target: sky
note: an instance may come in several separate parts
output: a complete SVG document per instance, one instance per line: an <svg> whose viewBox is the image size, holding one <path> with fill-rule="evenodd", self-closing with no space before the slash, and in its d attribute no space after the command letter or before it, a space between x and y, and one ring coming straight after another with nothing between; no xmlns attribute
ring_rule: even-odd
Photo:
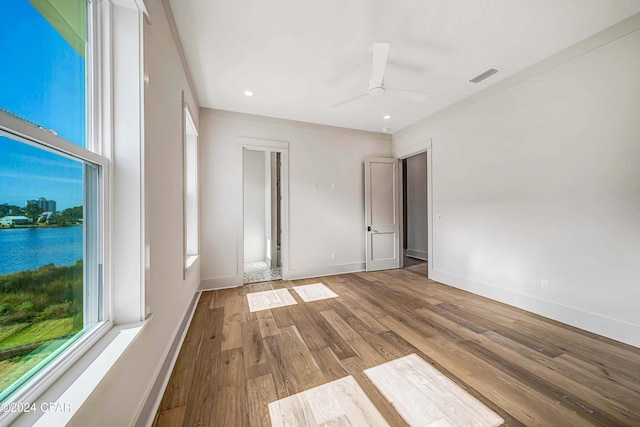
<svg viewBox="0 0 640 427"><path fill-rule="evenodd" d="M85 61L26 0L0 0L0 83L0 107L43 127L57 132L58 136L80 146L86 146L85 102ZM26 200L43 197L49 200L56 200L58 210L82 205L82 162L49 153L0 135L0 204L6 203L23 207Z"/></svg>

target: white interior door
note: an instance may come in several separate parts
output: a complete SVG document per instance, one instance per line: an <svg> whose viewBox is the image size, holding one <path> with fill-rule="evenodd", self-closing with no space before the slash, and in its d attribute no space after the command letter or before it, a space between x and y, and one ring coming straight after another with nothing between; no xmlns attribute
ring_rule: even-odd
<svg viewBox="0 0 640 427"><path fill-rule="evenodd" d="M366 270L370 271L399 268L399 235L397 165L397 160L392 158L367 158L365 162L365 225L366 247Z"/></svg>

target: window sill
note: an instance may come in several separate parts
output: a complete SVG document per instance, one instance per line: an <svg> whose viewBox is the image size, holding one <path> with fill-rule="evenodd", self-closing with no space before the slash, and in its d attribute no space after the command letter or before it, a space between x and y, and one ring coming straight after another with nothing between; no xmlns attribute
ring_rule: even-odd
<svg viewBox="0 0 640 427"><path fill-rule="evenodd" d="M44 393L32 403L34 411L21 414L12 425L19 426L39 426L66 425L81 407L90 395L148 323L150 318L142 322L113 327L84 355Z"/></svg>
<svg viewBox="0 0 640 427"><path fill-rule="evenodd" d="M185 264L185 272L189 270L189 269L196 261L199 257L199 255L189 255L191 256L187 256Z"/></svg>

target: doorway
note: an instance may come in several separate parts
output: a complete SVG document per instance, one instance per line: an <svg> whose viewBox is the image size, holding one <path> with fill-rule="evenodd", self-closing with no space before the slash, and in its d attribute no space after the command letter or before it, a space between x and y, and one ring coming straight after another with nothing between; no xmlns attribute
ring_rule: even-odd
<svg viewBox="0 0 640 427"><path fill-rule="evenodd" d="M427 277L428 273L429 249L429 234L428 226L429 222L428 195L428 152L423 152L401 160L402 178L402 206L403 218L402 243L403 268Z"/></svg>
<svg viewBox="0 0 640 427"><path fill-rule="evenodd" d="M281 205L282 193L281 153L268 151L243 149L243 206L244 225L243 284L277 280L282 280L282 209Z"/></svg>

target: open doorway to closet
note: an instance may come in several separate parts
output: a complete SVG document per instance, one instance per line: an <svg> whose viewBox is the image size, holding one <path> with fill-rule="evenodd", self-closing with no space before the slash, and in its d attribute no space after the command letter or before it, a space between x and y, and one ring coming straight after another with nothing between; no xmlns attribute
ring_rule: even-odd
<svg viewBox="0 0 640 427"><path fill-rule="evenodd" d="M244 260L243 283L251 283L275 280L280 280L282 276L281 225L281 153L277 152L250 150L246 148L243 153L244 241Z"/></svg>
<svg viewBox="0 0 640 427"><path fill-rule="evenodd" d="M423 152L401 160L402 164L402 194L403 228L402 232L403 250L403 267L421 275L427 276L429 255L428 250L428 226L429 222L428 213L428 165L427 152Z"/></svg>

